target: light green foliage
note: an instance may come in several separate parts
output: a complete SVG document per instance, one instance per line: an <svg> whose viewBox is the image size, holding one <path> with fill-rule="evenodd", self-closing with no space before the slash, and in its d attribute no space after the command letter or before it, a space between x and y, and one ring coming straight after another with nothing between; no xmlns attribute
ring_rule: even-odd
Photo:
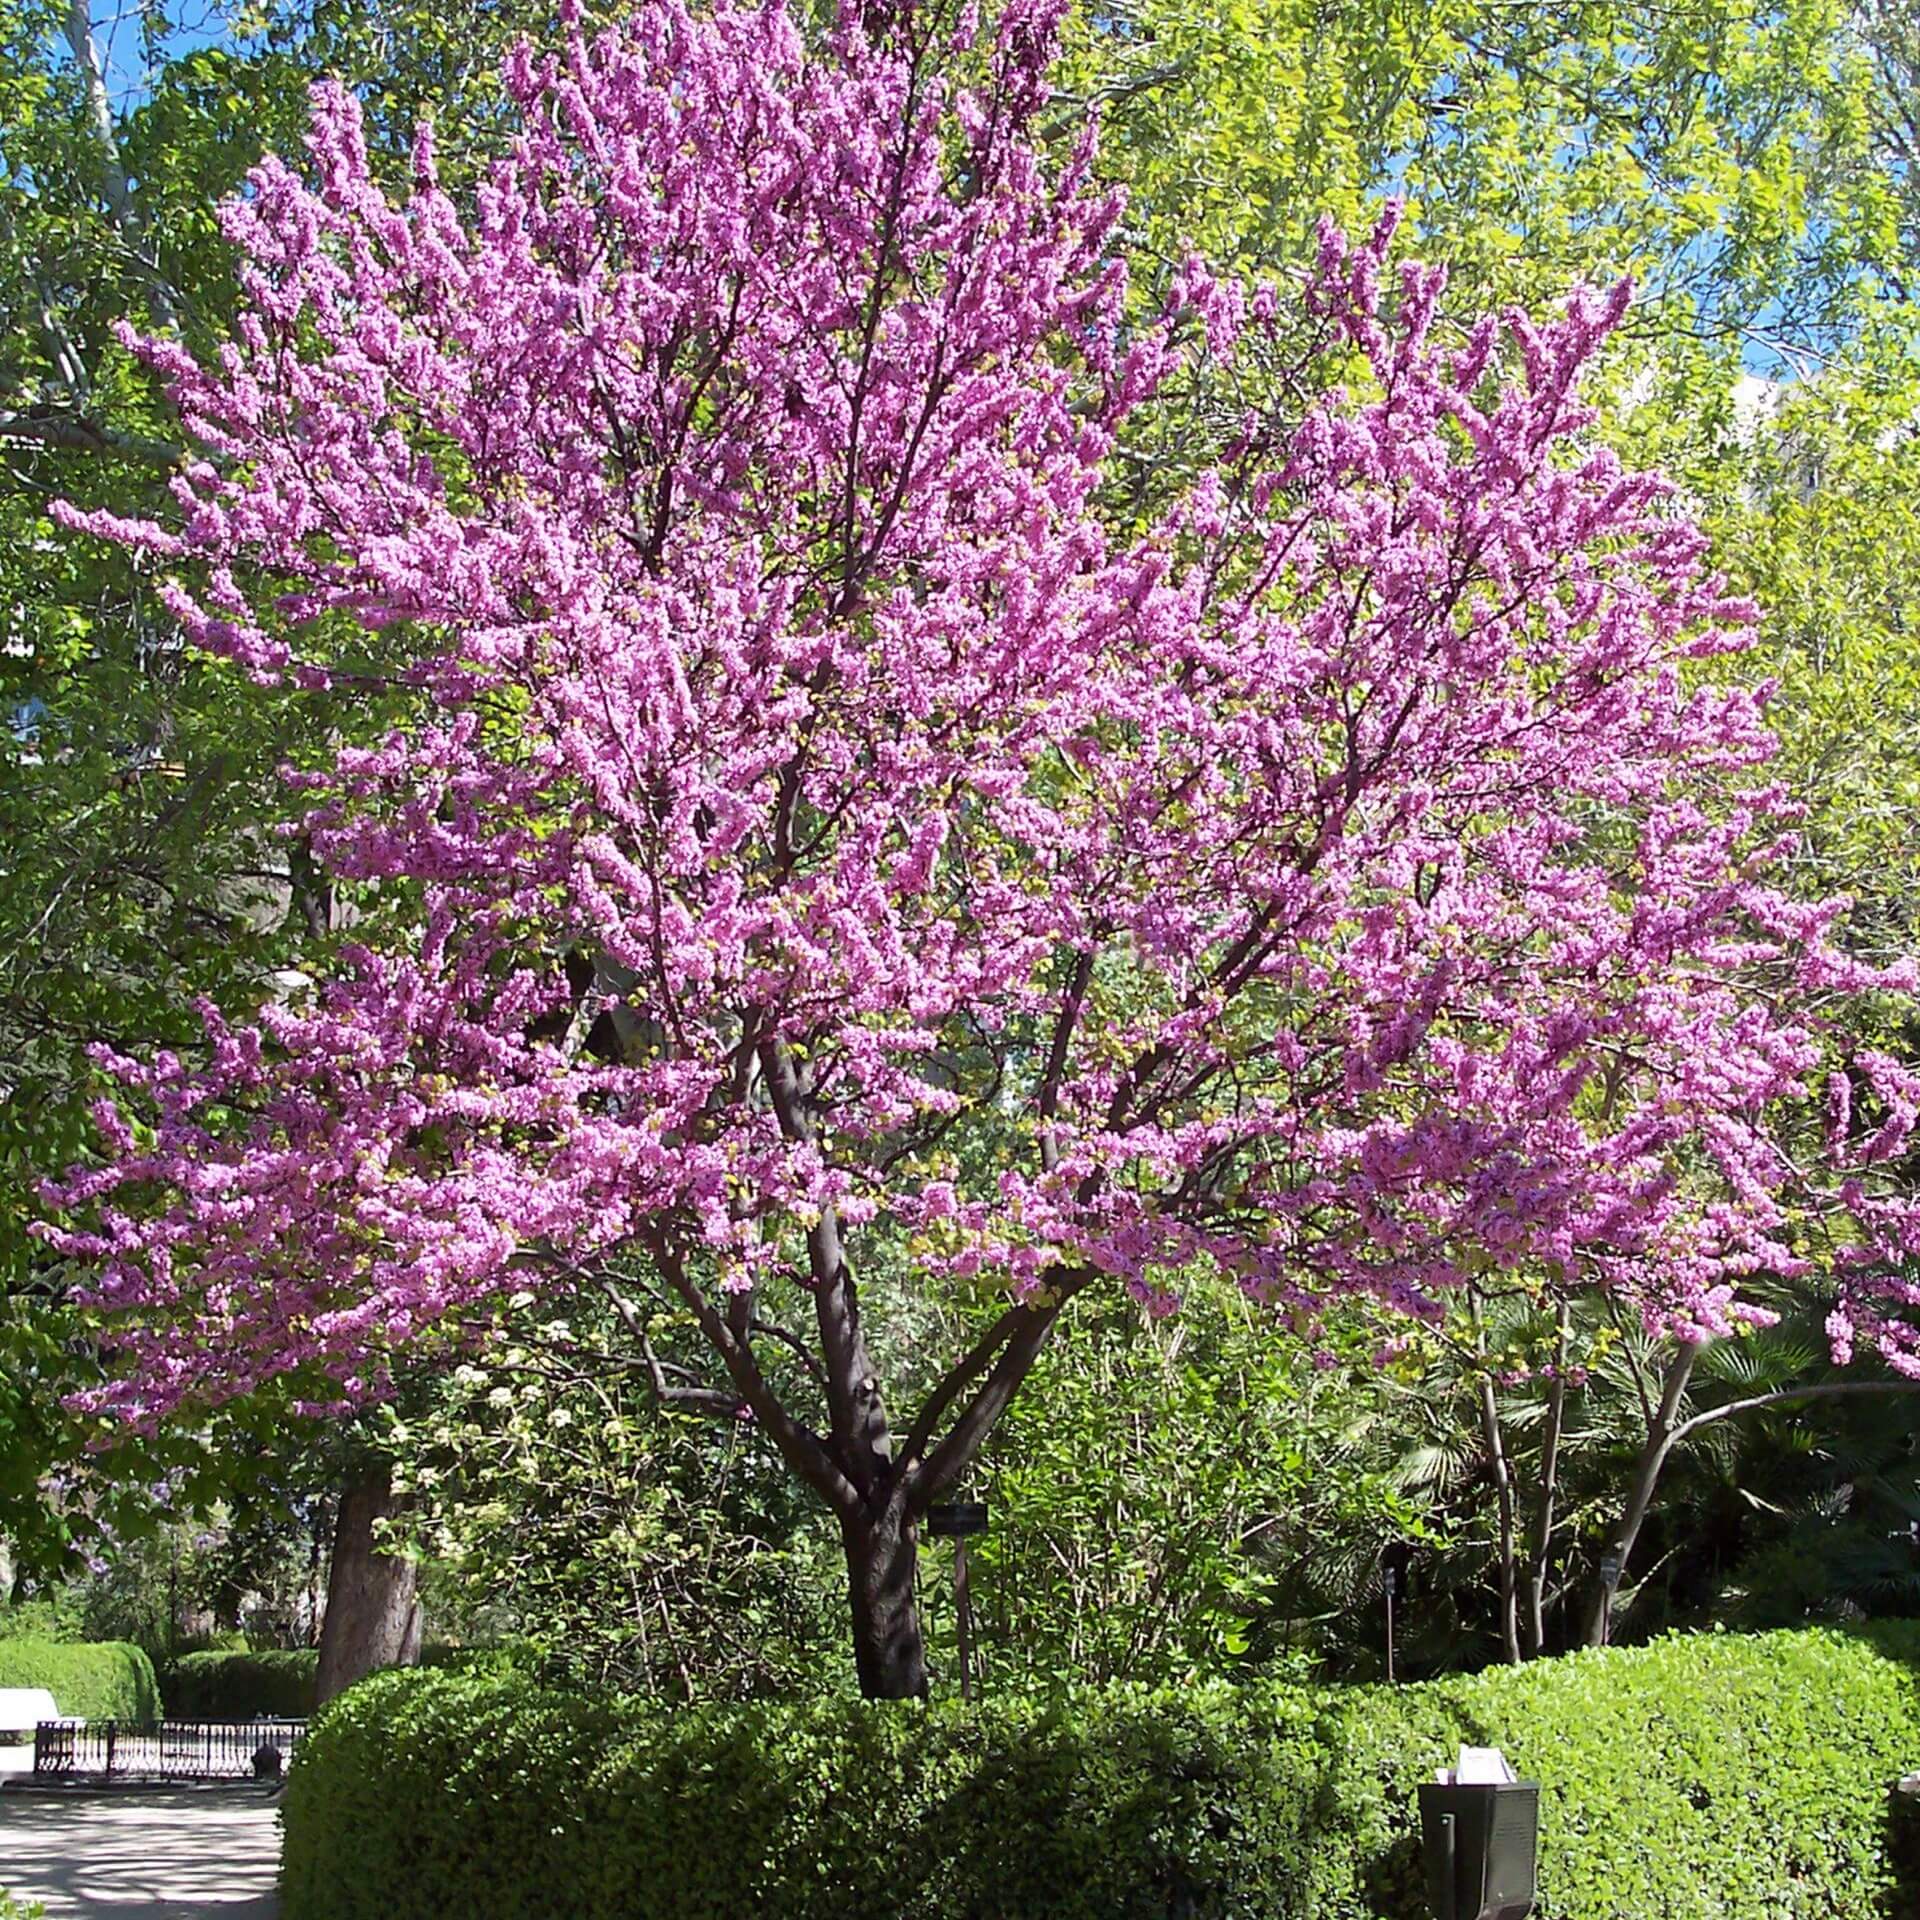
<svg viewBox="0 0 1920 1920"><path fill-rule="evenodd" d="M1271 1920L1399 1920L1420 1909L1412 1789L1464 1741L1500 1744L1544 1788L1540 1920L1815 1920L1898 1920L1919 1888L1889 1851L1888 1789L1920 1743L1919 1631L1905 1626L1862 1637L1824 1632L1682 1639L1395 1691L1277 1688L1093 1689L1048 1705L1014 1698L970 1710L850 1701L674 1712L450 1675L378 1675L327 1708L294 1766L286 1807L287 1920L411 1920L461 1910L509 1920L578 1920L609 1913L659 1920L764 1912L804 1920L866 1911L911 1920L1147 1920L1262 1915Z"/></svg>
<svg viewBox="0 0 1920 1920"><path fill-rule="evenodd" d="M526 1325L416 1392L410 1410L387 1417L379 1435L410 1505L399 1535L423 1563L426 1602L437 1631L514 1639L524 1656L555 1676L687 1699L850 1684L841 1620L843 1573L832 1525L747 1423L658 1413L643 1374L629 1363L618 1335L582 1300L568 1319Z"/></svg>
<svg viewBox="0 0 1920 1920"><path fill-rule="evenodd" d="M1880 951L1911 932L1916 628L1912 439L1920 398L1911 311L1899 302L1915 267L1911 144L1919 58L1911 5L1856 10L1837 0L1796 0L1759 10L1733 0L1490 7L1477 0L1237 0L1225 7L1134 0L1081 9L1071 101L1102 106L1105 161L1134 187L1133 234L1148 259L1198 250L1297 281L1321 217L1367 227L1389 193L1406 202L1400 251L1449 266L1454 312L1554 303L1575 282L1635 277L1636 307L1608 359L1599 429L1641 463L1666 467L1706 513L1735 588L1756 593L1768 615L1759 665L1782 679L1783 770L1813 803L1806 885L1860 891L1859 938ZM1776 407L1754 386L1754 372L1793 389Z"/></svg>
<svg viewBox="0 0 1920 1920"><path fill-rule="evenodd" d="M1898 255L1897 186L1874 145L1874 73L1840 0L1797 0L1760 10L1733 0L1488 7L1477 0L1361 0L1334 8L1313 0L1130 0L1081 8L1062 112L1099 107L1109 162L1135 187L1137 222L1164 251L1190 244L1212 259L1297 273L1322 215L1350 226L1370 222L1388 190L1404 199L1412 239L1492 302L1557 293L1575 281L1635 272L1643 284L1642 332L1732 338L1762 317L1772 337L1809 338L1851 311L1859 274L1879 271Z"/></svg>
<svg viewBox="0 0 1920 1920"><path fill-rule="evenodd" d="M160 1718L160 1696L152 1663L141 1648L122 1642L68 1644L0 1638L0 1688L44 1688L52 1694L62 1714L150 1724Z"/></svg>
<svg viewBox="0 0 1920 1920"><path fill-rule="evenodd" d="M13 1604L0 1604L0 1642L18 1639L42 1641L69 1642L83 1638L82 1608L78 1592L64 1590L55 1595Z"/></svg>
<svg viewBox="0 0 1920 1920"><path fill-rule="evenodd" d="M1916 884L1920 878L1920 640L1920 493L1915 486L1920 381L1901 341L1869 352L1784 392L1755 451L1745 499L1729 504L1720 528L1722 544L1766 613L1767 655L1782 679L1774 716L1783 734L1783 773L1811 804L1803 859L1808 887L1848 892L1860 901L1852 922L1858 940L1878 957L1893 958L1917 946Z"/></svg>
<svg viewBox="0 0 1920 1920"><path fill-rule="evenodd" d="M1316 1609L1306 1596L1324 1581L1348 1598L1355 1575L1365 1580L1385 1539L1422 1535L1419 1510L1371 1460L1342 1442L1382 1397L1362 1354L1359 1377L1315 1371L1304 1341L1279 1336L1255 1309L1216 1283L1196 1282L1178 1315L1155 1323L1129 1302L1104 1313L1089 1304L1068 1339L1052 1347L987 1447L975 1480L991 1511L991 1531L968 1544L980 1659L990 1686L1046 1684L1049 1679L1163 1681L1319 1653L1323 1636L1299 1614ZM945 1556L936 1550L922 1578L933 1636L950 1672L952 1624Z"/></svg>

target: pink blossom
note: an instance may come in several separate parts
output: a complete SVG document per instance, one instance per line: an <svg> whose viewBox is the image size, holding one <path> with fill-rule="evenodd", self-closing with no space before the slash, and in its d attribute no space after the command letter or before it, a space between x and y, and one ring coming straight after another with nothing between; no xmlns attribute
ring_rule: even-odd
<svg viewBox="0 0 1920 1920"><path fill-rule="evenodd" d="M1905 985L1843 954L1836 911L1784 891L1793 803L1766 779L1765 689L1694 677L1693 661L1744 647L1752 626L1668 488L1593 443L1579 377L1626 308L1626 288L1475 326L1457 355L1432 342L1442 275L1386 272L1393 214L1359 246L1328 227L1305 302L1370 377L1302 411L1269 365L1281 296L1189 263L1162 302L1134 299L1090 147L1054 178L1034 134L1057 7L1014 3L963 97L913 23L842 26L815 48L780 6L647 1L626 26L508 63L525 131L464 214L439 187L424 138L404 200L374 184L353 96L316 89L308 177L269 159L224 219L240 257L241 319L214 361L143 343L208 458L182 470L172 526L61 509L62 521L177 565L165 599L184 633L249 674L345 690L372 678L415 702L398 732L299 776L313 851L337 882L420 901L409 931L386 916L310 997L231 1028L211 1009L203 1058L102 1059L122 1089L101 1123L108 1160L53 1187L48 1239L89 1268L125 1364L95 1403L141 1418L293 1373L317 1407L383 1390L391 1354L448 1321L636 1263L673 1277L758 1418L799 1449L752 1357L748 1296L844 1288L840 1248L938 1225L914 1272L1049 1312L1077 1286L1111 1283L1171 1311L1188 1269L1211 1265L1300 1328L1354 1298L1421 1322L1488 1268L1615 1292L1657 1330L1696 1340L1754 1322L1753 1280L1834 1265L1836 1352L1861 1343L1920 1373L1910 1271L1920 1220L1889 1174L1920 1115L1920 1082L1886 1058L1860 1058L1871 1123L1827 1063L1836 1008ZM1138 455L1172 435L1194 460L1149 513L1134 504ZM1783 1140L1826 1100L1827 1161L1802 1168Z"/></svg>

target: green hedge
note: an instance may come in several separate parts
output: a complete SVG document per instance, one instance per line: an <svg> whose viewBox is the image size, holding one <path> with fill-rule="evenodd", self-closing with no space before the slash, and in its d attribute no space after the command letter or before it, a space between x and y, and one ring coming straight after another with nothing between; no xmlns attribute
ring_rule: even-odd
<svg viewBox="0 0 1920 1920"><path fill-rule="evenodd" d="M161 1672L161 1685L168 1713L181 1718L237 1719L258 1716L302 1718L314 1712L318 1656L314 1649L257 1652L213 1650L184 1655Z"/></svg>
<svg viewBox="0 0 1920 1920"><path fill-rule="evenodd" d="M660 1712L636 1702L569 1698L516 1679L446 1673L382 1673L330 1704L295 1761L285 1807L284 1920L422 1920L457 1911L504 1920L722 1920L763 1912L783 1920L838 1920L851 1911L928 1920L1396 1920L1421 1913L1412 1789L1463 1742L1498 1744L1544 1786L1541 1920L1815 1920L1910 1920L1920 1907L1891 1835L1891 1781L1920 1764L1920 1627L1888 1630L1687 1638L1401 1689L1110 1691L1047 1705L893 1707L841 1701Z"/></svg>
<svg viewBox="0 0 1920 1920"><path fill-rule="evenodd" d="M125 1642L65 1643L16 1638L0 1641L0 1689L43 1688L51 1692L62 1714L151 1724L159 1717L161 1703L154 1670L148 1655L140 1648Z"/></svg>

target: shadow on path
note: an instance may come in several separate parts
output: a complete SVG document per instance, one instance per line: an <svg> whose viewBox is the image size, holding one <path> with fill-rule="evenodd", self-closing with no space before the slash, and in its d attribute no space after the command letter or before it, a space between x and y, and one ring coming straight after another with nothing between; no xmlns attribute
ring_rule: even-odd
<svg viewBox="0 0 1920 1920"><path fill-rule="evenodd" d="M44 1902L51 1920L273 1920L279 1855L277 1807L253 1787L201 1789L118 1789L97 1792L0 1794L0 1885L18 1897Z"/></svg>

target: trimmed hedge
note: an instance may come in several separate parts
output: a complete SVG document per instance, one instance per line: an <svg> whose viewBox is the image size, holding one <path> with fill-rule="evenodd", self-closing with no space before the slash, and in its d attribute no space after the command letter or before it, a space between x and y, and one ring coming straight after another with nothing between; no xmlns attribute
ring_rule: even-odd
<svg viewBox="0 0 1920 1920"><path fill-rule="evenodd" d="M168 1714L180 1718L237 1719L256 1717L303 1718L314 1712L318 1657L316 1649L255 1652L212 1650L185 1655L162 1670L161 1685Z"/></svg>
<svg viewBox="0 0 1920 1920"><path fill-rule="evenodd" d="M160 1697L153 1665L144 1650L125 1642L65 1643L19 1638L0 1640L0 1689L43 1688L51 1692L62 1714L150 1724L160 1718Z"/></svg>
<svg viewBox="0 0 1920 1920"><path fill-rule="evenodd" d="M1499 1744L1544 1790L1540 1920L1817 1920L1909 1920L1920 1908L1890 1830L1892 1780L1920 1763L1920 1627L1830 1632L1683 1638L1396 1690L1199 1687L1164 1693L1119 1689L1048 1704L893 1706L841 1701L681 1710L544 1692L523 1679L422 1672L377 1674L329 1705L295 1759L285 1805L284 1920L429 1920L456 1911L502 1920L727 1920L763 1912L787 1920L838 1920L851 1911L915 1920L1395 1920L1422 1911L1412 1789L1463 1742Z"/></svg>

